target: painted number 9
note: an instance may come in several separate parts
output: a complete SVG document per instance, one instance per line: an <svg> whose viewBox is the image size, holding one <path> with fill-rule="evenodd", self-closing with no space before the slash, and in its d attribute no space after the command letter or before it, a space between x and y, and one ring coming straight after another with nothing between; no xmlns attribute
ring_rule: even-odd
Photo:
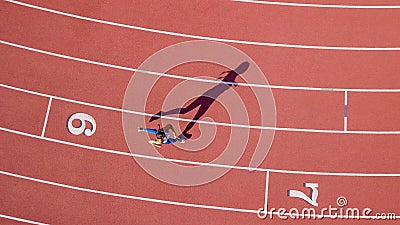
<svg viewBox="0 0 400 225"><path fill-rule="evenodd" d="M67 128L70 133L74 135L79 135L84 133L87 136L91 136L95 133L96 129L96 123L95 119L91 116L87 114L83 113L75 113L69 117L67 124ZM78 120L80 121L80 125L79 127L75 127L73 126L73 122L74 120ZM92 127L92 129L86 128L86 121L90 123Z"/></svg>

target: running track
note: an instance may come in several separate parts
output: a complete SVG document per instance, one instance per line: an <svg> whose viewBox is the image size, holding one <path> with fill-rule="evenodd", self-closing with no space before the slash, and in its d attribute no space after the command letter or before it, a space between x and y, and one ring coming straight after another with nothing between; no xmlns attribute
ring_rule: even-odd
<svg viewBox="0 0 400 225"><path fill-rule="evenodd" d="M2 224L29 223L37 222L55 224L225 224L378 224L373 220L350 221L345 219L301 220L259 220L256 215L257 210L267 204L269 208L308 207L302 200L287 198L287 190L296 189L308 192L303 186L304 181L318 183L320 195L317 200L321 206L334 205L338 196L346 196L351 207L370 207L376 212L393 212L400 216L398 187L400 183L399 156L400 136L400 63L400 9L395 7L396 1L370 1L362 4L386 6L381 8L359 8L360 1L332 1L331 5L353 5L348 8L314 6L325 2L299 2L307 5L256 4L251 2L209 1L137 2L125 1L27 1L0 1L1 19L1 130L1 189L0 220ZM252 57L267 76L275 98L277 113L277 126L274 141L267 158L259 168L252 172L247 170L257 139L250 138L248 148L234 169L216 181L202 186L186 188L167 185L148 175L131 157L122 132L121 111L125 89L135 69L150 55L169 45L194 39L215 40L228 43ZM178 151L172 146L165 147L165 158L192 164L209 161L216 157L225 144L223 138L213 142L205 151L194 154ZM66 121L72 113L83 111L95 117L99 128L92 137L72 136L65 128ZM169 90L180 81L204 74L215 74L221 69L211 66L175 68L167 73L178 77L163 77L168 84L158 88ZM229 135L229 118L221 106L217 105L206 113L218 123L218 136ZM242 84L235 90L246 99L246 105L250 110L256 103L248 87L255 84ZM160 110L162 100L153 97L145 112L137 112L136 116L143 116ZM248 128L255 137L259 133L258 118L253 117ZM347 121L343 115L344 105L347 105ZM394 220L381 222L387 224L395 224Z"/></svg>

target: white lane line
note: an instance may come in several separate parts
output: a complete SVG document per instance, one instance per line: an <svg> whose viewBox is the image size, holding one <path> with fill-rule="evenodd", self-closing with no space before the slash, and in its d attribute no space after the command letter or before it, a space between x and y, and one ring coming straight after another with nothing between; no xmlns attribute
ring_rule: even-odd
<svg viewBox="0 0 400 225"><path fill-rule="evenodd" d="M2 40L0 40L0 43L6 45L30 51L52 56L65 59L86 63L105 67L123 70L126 71L139 72L143 74L148 74L150 75L167 77L176 79L187 80L202 82L219 84L222 81L190 77L175 75L156 72L141 70L134 68L127 67L105 63L71 56L61 54L47 51L22 45ZM237 83L238 86L250 87L261 88L282 89L289 90L296 90L319 91L331 91L342 92L346 91L351 92L371 92L400 93L400 89L350 89L342 88L310 87L290 86L259 84ZM235 83L229 82L222 82L228 84L233 84Z"/></svg>
<svg viewBox="0 0 400 225"><path fill-rule="evenodd" d="M216 206L210 205L205 205L188 203L171 201L151 198L135 196L103 191L74 186L55 182L30 177L12 173L4 171L0 171L0 175L1 174L8 176L27 180L44 184L46 184L58 187L80 191L97 194L115 197L144 201L149 202L165 204L172 205L190 207L197 208L212 209L216 210L229 211L249 213L257 213L257 210L244 209L227 207Z"/></svg>
<svg viewBox="0 0 400 225"><path fill-rule="evenodd" d="M318 133L341 134L352 134L375 135L395 135L400 134L400 131L355 131L333 130L310 129L300 128L292 128L272 127L253 125L237 124L218 122L201 120L197 120L196 123L201 124L213 125L239 128L250 129L271 130L280 131L299 132ZM89 106L103 109L125 113L142 116L154 116L154 114L150 113L134 111L117 108L85 102L56 96L41 93L11 86L3 84L0 84L0 87L40 96L51 98L67 102ZM194 122L190 119L181 118L177 117L163 116L163 119L188 122Z"/></svg>
<svg viewBox="0 0 400 225"><path fill-rule="evenodd" d="M199 166L204 166L233 169L251 171L269 172L285 174L311 175L332 176L359 177L400 177L400 174L395 174L383 173L379 174L373 173L350 173L328 172L320 172L298 171L275 169L258 168L230 165L207 163L199 162L184 160L151 156L131 153L89 146L70 142L36 135L14 130L6 128L0 127L0 131L6 132L23 136L56 143L80 148L94 151L107 153L119 155L128 156L139 158L172 162L177 163L182 163Z"/></svg>
<svg viewBox="0 0 400 225"><path fill-rule="evenodd" d="M44 122L41 135L42 137L45 135L46 125L47 127L48 118L52 102L52 97L50 97L49 100L47 109Z"/></svg>
<svg viewBox="0 0 400 225"><path fill-rule="evenodd" d="M269 185L270 171L267 171L266 174L265 189L264 207L264 209L263 207L264 212L268 212L268 199L269 189Z"/></svg>
<svg viewBox="0 0 400 225"><path fill-rule="evenodd" d="M250 0L231 0L235 2L253 3L257 4L276 5L287 6L300 7L304 7L325 8L333 8L352 9L400 9L400 6L396 5L344 5L340 5L320 4L302 3L282 2L270 1Z"/></svg>
<svg viewBox="0 0 400 225"><path fill-rule="evenodd" d="M44 223L38 222L37 222L25 219L15 217L7 215L1 214L0 213L0 218L3 218L16 221L22 222L30 224L41 225L49 225Z"/></svg>
<svg viewBox="0 0 400 225"><path fill-rule="evenodd" d="M251 45L262 46L278 47L289 48L310 49L329 50L335 50L358 51L399 51L400 47L354 47L332 46L322 46L300 45L290 44L249 41L228 39L187 34L168 31L154 29L125 24L114 22L97 19L59 11L42 7L21 2L12 0L4 0L7 2L18 5L51 13L78 19L93 22L114 26L137 30L155 33L173 36L204 40L225 42L228 43L234 43Z"/></svg>

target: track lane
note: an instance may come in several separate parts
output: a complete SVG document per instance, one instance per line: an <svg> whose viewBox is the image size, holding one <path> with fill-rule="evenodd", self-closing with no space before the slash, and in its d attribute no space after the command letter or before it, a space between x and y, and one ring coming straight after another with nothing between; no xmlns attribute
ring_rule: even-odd
<svg viewBox="0 0 400 225"><path fill-rule="evenodd" d="M10 53L9 59L22 66L17 67L8 66L3 69L5 74L0 81L5 84L52 95L113 107L121 108L124 95L132 72L106 68L43 55L22 50L16 50L11 47L5 47L5 51ZM278 127L292 127L297 128L342 130L342 94L338 92L293 91L273 89L278 113ZM182 74L184 70L188 76L205 76L215 77L224 69L217 70L211 65L194 66L183 69L174 69L171 74ZM250 113L256 113L254 106L258 104L249 87L237 87L233 89L239 93L242 99L246 99L245 103ZM157 95L157 97L149 96L150 107L147 113L157 113L161 108L163 98ZM182 80L161 77L160 82L164 81L163 84L179 84ZM23 64L25 57L35 58L35 64ZM255 125L261 124L255 117L251 117L250 124ZM164 94L168 93L167 87L162 87L153 89L165 90ZM215 120L219 122L230 122L225 120ZM25 76L29 76L33 79L26 80ZM137 74L141 76L154 76L143 74ZM299 102L303 98L308 102ZM75 78L79 73L79 79ZM106 83L111 85L103 85Z"/></svg>
<svg viewBox="0 0 400 225"><path fill-rule="evenodd" d="M375 136L374 140L367 135L325 134L313 134L293 132L277 132L276 136L265 165L264 168L277 168L297 170L300 168L312 171L318 171L353 172L361 171L363 172L372 168L378 168L377 173L384 171L392 172L393 168L396 168L396 147L399 144L397 135L391 135ZM66 102L55 99L50 110L46 131L46 137L50 137L71 142L97 147L109 149L113 149L124 152L128 152L122 130L120 113L104 109L100 109ZM69 116L77 112L83 112L91 114L97 119L97 134L88 139L81 136L76 136L69 134L66 128L66 122ZM166 149L170 149L172 151L165 151L165 157L207 162L216 157L223 148L224 142L213 142L209 149L215 150L203 151L195 155L188 152L174 151L175 146L165 146ZM252 137L258 136L256 131L253 131L244 155L239 165L247 166L253 152L257 139ZM230 127L224 127L219 130L221 136L229 136ZM303 161L309 161L311 156L314 160L303 166ZM365 156L363 161L357 160L361 155ZM14 123L18 127L23 120ZM42 127L42 124L38 124L37 128ZM143 117L138 115L131 115L137 117ZM343 169L341 171L337 171L337 168ZM314 141L317 136L319 141ZM45 105L42 112L45 113ZM376 160L382 157L382 161ZM319 162L327 162L322 164ZM371 164L376 166L372 167Z"/></svg>
<svg viewBox="0 0 400 225"><path fill-rule="evenodd" d="M10 5L3 2L4 6L7 10L7 13L2 21L2 26L7 27L8 32L2 36L3 39L51 51L59 52L61 51L65 54L130 67L136 67L146 58L158 50L168 45L190 39L158 35L137 31L73 19ZM395 75L400 69L397 62L400 56L398 52L374 52L366 54L362 52L351 52L307 50L279 49L232 44L249 54L260 66L272 84L283 85L327 87L376 88L396 88ZM58 27L74 27L74 29L65 29L54 34L53 30ZM5 21L14 20L19 26L13 26ZM26 40L27 35L33 37ZM379 79L384 75L387 79ZM79 32L82 36L75 36ZM141 46L148 46L144 50ZM116 34L109 37L110 33ZM34 15L34 21L30 15ZM14 15L19 15L16 19Z"/></svg>
<svg viewBox="0 0 400 225"><path fill-rule="evenodd" d="M145 172L131 156L110 154L84 150L80 148L58 144L1 132L1 138L8 141L2 148L2 155L1 162L2 170L37 178L86 188L142 197L165 200L188 203L247 209L258 209L263 203L265 177L264 172L250 172L246 170L233 170L221 178L208 184L195 187L183 187L172 185L159 181ZM35 148L29 148L25 146L35 146ZM253 193L248 197L247 193Z"/></svg>
<svg viewBox="0 0 400 225"><path fill-rule="evenodd" d="M49 99L42 97L20 92L13 90L8 89L0 88L1 97L0 102L0 119L0 126L9 128L38 135L41 135L44 122Z"/></svg>
<svg viewBox="0 0 400 225"><path fill-rule="evenodd" d="M123 1L101 5L95 3L83 2L71 5L49 2L44 3L33 0L26 2L54 8L83 13L94 17L99 15L106 20L116 21L131 24L133 20L135 25L174 32L232 39L260 41L279 43L290 43L308 45L347 46L388 46L388 42L395 46L400 41L396 36L397 32L387 28L399 26L397 9L376 10L356 10L275 6L263 6L252 4L238 4L234 2L209 1L189 2L182 1L167 3L160 1L149 3L143 3ZM178 11L177 8L185 8L185 11ZM211 29L209 29L219 24L218 29ZM347 36L346 40L337 37ZM287 17L280 17L284 13ZM362 38L367 35L368 39Z"/></svg>
<svg viewBox="0 0 400 225"><path fill-rule="evenodd" d="M357 93L352 93L349 97L349 106L348 111L349 115L349 129L356 130L360 130L367 129L373 127L378 130L392 130L400 128L400 93L391 95L383 94L383 93L371 95L372 94L361 95Z"/></svg>
<svg viewBox="0 0 400 225"><path fill-rule="evenodd" d="M150 224L168 221L176 222L187 221L192 221L194 216L196 218L195 222L231 220L230 224L238 222L238 224L246 223L250 221L253 224L263 224L266 222L276 221L282 224L348 224L348 220L339 219L333 220L328 219L320 220L278 220L275 216L275 220L261 220L249 213L233 213L228 211L166 205L157 203L151 203L144 201L139 204L146 207L138 207L138 202L131 199L126 199L125 196L102 192L100 195L96 195L90 190L72 186L67 186L53 183L49 186L49 181L40 180L32 182L31 178L16 178L13 176L0 175L0 179L7 179L9 185L13 185L14 188L6 188L8 195L14 198L7 198L7 202L26 208L25 214L32 214L32 209L36 210L35 215L43 216L43 210L38 206L43 206L42 202L47 205L51 205L50 211L46 209L45 214L47 219L52 219L53 223L66 223L66 221L76 223L82 222L87 223L96 222L100 218L102 222L113 219L113 222L118 221L130 223L140 221L146 221L146 224ZM47 197L50 197L47 202L43 202L43 198L41 194L31 196L32 188L36 193L39 189L41 193L47 193ZM362 224L376 224L375 220L363 220L355 220ZM54 214L59 215L60 209L65 217L55 217ZM395 224L395 221L387 220L385 224ZM121 204L120 200L130 204L129 205ZM24 191L17 192L24 185ZM172 217L169 214L178 214ZM131 215L142 215L136 217ZM132 212L127 212L127 210L132 210ZM154 213L154 211L163 213ZM26 195L30 195L28 199ZM112 207L111 211L108 207ZM105 209L107 213L103 213Z"/></svg>
<svg viewBox="0 0 400 225"><path fill-rule="evenodd" d="M379 173L385 171L391 173L396 171L397 163L399 159L398 148L400 141L397 135L382 136L376 135L372 137L361 135L320 134L276 132L274 141L267 158L261 166L265 168L283 168L291 170L296 170L300 168L305 171L348 172L353 172L356 170L359 172L372 171Z"/></svg>
<svg viewBox="0 0 400 225"><path fill-rule="evenodd" d="M389 156L395 156L398 140L396 135L389 135L377 136L373 139L366 135L326 134L317 134L277 132L270 154L275 154L273 162L289 162L286 168L294 168L295 171L299 168L304 168L304 165L291 166L302 161L298 159L308 160L310 156L315 157L315 163L309 165L312 170L331 171L341 167L345 171L352 171L357 164L357 170L364 171L365 167L369 168L365 161L361 162L357 161L349 164L349 160L353 162L352 157L348 157L348 154L352 154L356 158L367 153L371 155L366 159L375 159L383 157L385 159ZM55 99L50 110L48 122L46 130L46 136L81 144L92 145L96 142L95 147L111 149L127 152L124 136L122 132L121 116L118 112L65 102ZM69 116L77 112L83 112L91 114L97 118L98 127L96 135L92 139L87 139L69 134L66 128L66 123ZM183 152L177 155L168 155L171 153L176 153L176 151L166 151L168 156L195 161L208 161L213 158L223 149L224 142L215 142L210 147L218 151L205 151L195 155ZM254 151L253 147L257 140L257 133L253 133L251 137L242 162L246 166L251 155ZM319 161L326 161L327 152L333 154L329 164L320 165ZM380 168L393 168L391 163L386 162ZM225 130L225 136L229 136L229 127L221 128L220 132ZM291 160L283 160L279 158L289 155ZM176 147L170 146L165 147L173 149ZM136 117L143 117L139 115L130 115ZM319 137L317 143L314 137ZM360 144L364 147L355 147ZM143 124L136 124L136 126L142 126ZM380 151L374 151L377 147ZM20 121L16 122L17 127ZM306 153L309 157L304 157ZM300 144L303 148L299 149ZM396 157L392 158L395 162ZM339 167L338 164L344 164ZM234 128L237 129L245 129L243 128ZM382 155L382 151L386 152Z"/></svg>

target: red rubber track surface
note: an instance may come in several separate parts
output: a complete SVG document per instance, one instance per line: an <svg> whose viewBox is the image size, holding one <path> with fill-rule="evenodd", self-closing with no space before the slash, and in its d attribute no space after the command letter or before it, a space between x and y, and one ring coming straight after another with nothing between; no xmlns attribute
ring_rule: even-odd
<svg viewBox="0 0 400 225"><path fill-rule="evenodd" d="M330 219L314 220L281 220L277 218L260 220L254 212L238 212L229 209L257 210L264 206L266 196L269 208L310 207L304 201L287 197L287 190L296 189L308 193L303 183L310 182L319 184L319 208L336 204L336 197L345 196L349 201L349 207L372 208L374 212L393 212L400 216L398 187L400 183L399 154L400 134L365 134L321 132L276 131L272 146L267 157L259 167L274 170L270 172L233 169L221 178L208 184L194 187L179 187L164 183L147 174L130 155L123 133L121 112L72 102L67 99L121 109L126 88L134 72L71 60L16 47L5 43L10 43L68 56L136 69L147 58L164 47L194 39L103 24L56 14L0 0L0 61L1 67L0 86L0 154L0 214L49 224L335 224L396 224L396 221ZM29 4L85 17L165 31L216 38L293 45L379 48L398 48L400 44L400 9L349 9L277 6L214 0L200 1L73 1L23 0ZM263 46L239 43L227 43L246 53L256 62L272 85L327 88L370 89L400 89L400 50L337 50ZM400 93L325 91L272 89L276 105L277 127L337 131L344 130L343 108L346 94L348 118L347 131L400 132ZM218 156L227 144L230 127L217 126L217 140L197 154L181 151L176 146L162 146L163 157L198 162L208 162ZM68 117L77 112L84 112L94 117L98 126L94 136L71 135L66 128ZM212 76L221 72L221 67L200 63L176 67L167 73L189 77ZM251 114L250 125L258 125L260 121L255 96L249 88L240 86L235 89L245 101L246 107ZM258 140L259 130L252 128L247 147L237 166L248 166ZM215 121L229 123L229 113L219 104L214 104L206 114ZM148 99L145 113L155 113L161 109L164 97L152 93ZM157 90L167 93L182 80L163 77L157 84ZM134 199L126 196L132 196L196 205L188 206ZM398 1L369 1L362 4L395 5ZM20 221L0 217L0 224L26 224ZM328 4L361 5L360 1L336 1ZM275 170L321 172L316 174L281 172ZM326 4L322 1L296 1L303 3ZM194 137L199 135L199 125L193 128ZM48 96L52 96L47 119ZM269 178L267 197L266 192L266 174ZM226 207L221 209L205 208L201 206ZM93 193L89 190L101 191L108 194ZM323 173L344 173L336 175L327 175ZM183 117L192 119L192 113ZM113 196L108 193L120 194L124 196Z"/></svg>

